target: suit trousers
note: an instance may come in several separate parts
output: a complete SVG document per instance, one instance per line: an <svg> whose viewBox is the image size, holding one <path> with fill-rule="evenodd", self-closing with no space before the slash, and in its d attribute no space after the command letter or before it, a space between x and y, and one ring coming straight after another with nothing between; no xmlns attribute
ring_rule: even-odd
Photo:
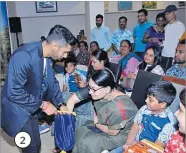
<svg viewBox="0 0 186 153"><path fill-rule="evenodd" d="M22 132L26 132L30 135L31 139L31 142L29 146L23 149L22 148L22 153L38 153L40 152L41 144L39 129L39 127L37 115L35 115L30 118L29 119L24 126L21 131Z"/></svg>

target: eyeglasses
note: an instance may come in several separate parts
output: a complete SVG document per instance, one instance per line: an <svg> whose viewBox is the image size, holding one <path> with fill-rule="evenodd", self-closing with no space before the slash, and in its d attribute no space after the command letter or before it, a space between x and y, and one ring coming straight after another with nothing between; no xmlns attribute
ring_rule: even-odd
<svg viewBox="0 0 186 153"><path fill-rule="evenodd" d="M92 87L88 86L89 91L92 91L94 93L99 90L103 88L105 87L102 87L96 90L91 88Z"/></svg>

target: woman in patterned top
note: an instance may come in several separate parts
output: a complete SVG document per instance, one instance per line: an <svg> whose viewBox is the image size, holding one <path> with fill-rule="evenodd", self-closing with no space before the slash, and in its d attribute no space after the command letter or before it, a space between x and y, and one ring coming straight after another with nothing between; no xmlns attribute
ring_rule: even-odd
<svg viewBox="0 0 186 153"><path fill-rule="evenodd" d="M182 90L180 94L180 106L179 110L176 111L175 115L179 123L179 131L177 131L171 135L170 140L169 140L165 150L164 153L186 153L186 141L185 137L186 131L186 124L185 120L186 114L186 104L185 99L186 101L185 97L186 95L186 88Z"/></svg>
<svg viewBox="0 0 186 153"><path fill-rule="evenodd" d="M160 75L165 75L165 74L161 66L159 65L160 53L157 47L153 46L152 46L148 48L147 49L145 53L143 61L139 64L135 71L136 72L129 72L127 76L122 78L122 76L121 75L121 80L120 84L125 88L133 89L133 88L138 71L141 70L147 71L153 73Z"/></svg>
<svg viewBox="0 0 186 153"><path fill-rule="evenodd" d="M162 68L159 64L160 56L160 54L157 47L153 46L152 46L148 48L147 49L144 56L144 60L140 63L138 67L135 71L135 73L129 73L127 77L129 78L133 78L135 79L138 72L138 70L142 70L146 71L160 75L165 75L165 74Z"/></svg>

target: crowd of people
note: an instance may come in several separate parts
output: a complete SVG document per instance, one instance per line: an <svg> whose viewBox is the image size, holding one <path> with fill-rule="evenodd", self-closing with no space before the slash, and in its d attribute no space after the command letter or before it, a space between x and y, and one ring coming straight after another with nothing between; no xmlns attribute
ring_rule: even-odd
<svg viewBox="0 0 186 153"><path fill-rule="evenodd" d="M25 44L16 49L12 55L10 61L6 80L1 94L2 106L2 127L7 134L14 137L18 132L23 131L29 133L32 139L31 144L27 147L22 149L22 153L39 153L41 143L39 134L43 134L51 129L53 135L55 129L53 120L58 109L72 111L76 112L75 131L75 144L73 148L70 152L75 153L122 153L136 142L146 139L158 145L164 149L166 153L182 153L186 152L185 130L185 117L186 113L185 102L185 95L186 89L182 90L179 96L179 100L180 106L175 114L171 111L169 107L176 97L176 90L172 83L167 81L161 81L155 82L147 89L145 105L138 110L136 105L126 93L127 89L133 89L139 70L141 70L163 76L166 75L181 79L185 79L186 73L186 36L184 24L176 19L176 14L177 8L173 5L168 5L164 12L157 14L155 24L148 21L148 12L144 9L138 10L138 23L131 32L127 27L127 17L121 16L118 20L119 28L111 35L109 28L103 25L103 17L100 13L96 17L96 27L92 29L90 47L86 41L78 41L68 29L60 25L54 26L50 31L47 37L38 42ZM121 65L121 75L118 82L115 75L109 65L113 63ZM62 79L57 81L55 77L58 74L62 74ZM61 152L57 145L53 150L54 153ZM48 115L54 115L52 119L48 122ZM6 120L12 115L12 121ZM179 125L179 129L175 129L175 125ZM107 52L112 52L110 58Z"/></svg>

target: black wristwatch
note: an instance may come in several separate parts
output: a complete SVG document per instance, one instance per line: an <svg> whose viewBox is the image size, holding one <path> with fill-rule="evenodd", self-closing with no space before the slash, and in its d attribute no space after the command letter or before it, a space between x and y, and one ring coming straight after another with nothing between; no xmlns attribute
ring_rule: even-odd
<svg viewBox="0 0 186 153"><path fill-rule="evenodd" d="M66 106L66 103L64 102L58 104L58 109L62 106Z"/></svg>

